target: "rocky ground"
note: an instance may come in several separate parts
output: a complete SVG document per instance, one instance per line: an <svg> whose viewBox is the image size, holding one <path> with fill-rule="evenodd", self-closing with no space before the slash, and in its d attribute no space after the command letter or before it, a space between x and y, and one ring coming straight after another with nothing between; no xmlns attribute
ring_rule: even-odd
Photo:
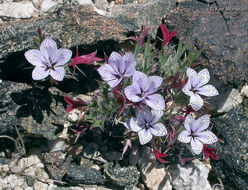
<svg viewBox="0 0 248 190"><path fill-rule="evenodd" d="M31 1L9 0L0 0L0 126L0 135L8 135L14 139L0 138L0 189L59 189L89 190L106 189L155 189L171 190L198 189L206 190L215 189L221 189L221 185L215 185L223 183L225 189L236 190L245 190L248 186L248 146L247 142L248 132L248 86L247 81L248 61L248 2L244 0L139 0L117 0L113 1L101 0L35 0ZM74 144L67 139L71 136L70 121L77 116L75 112L69 115L65 112L66 104L63 99L65 95L90 97L91 92L97 89L97 83L91 79L98 77L93 68L86 71L91 78L83 77L78 81L66 79L56 88L49 88L46 96L40 97L41 91L38 87L31 92L31 70L22 68L30 67L23 55L26 50L32 47L35 36L38 25L47 36L51 37L62 46L74 50L79 46L79 53L89 53L97 49L99 57L103 57L103 51L109 55L112 51L122 49L133 49L125 38L140 31L140 26L146 22L148 26L155 26L150 35L155 37L159 24L163 18L170 31L178 30L175 42L179 39L193 46L202 51L199 61L211 71L212 82L220 92L220 96L211 99L209 107L213 112L212 121L215 131L224 142L217 145L218 161L200 161L196 159L184 166L175 163L168 165L158 164L151 151L148 147L144 146L126 154L123 159L119 148L120 140L115 138L107 138L105 134L101 134L96 130L90 131L87 138L81 138ZM33 102L39 97L38 107L33 112Z"/></svg>

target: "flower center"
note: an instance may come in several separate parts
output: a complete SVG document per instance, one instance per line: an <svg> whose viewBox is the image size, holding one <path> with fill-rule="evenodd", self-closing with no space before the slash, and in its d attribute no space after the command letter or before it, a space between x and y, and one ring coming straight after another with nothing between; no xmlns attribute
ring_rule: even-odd
<svg viewBox="0 0 248 190"><path fill-rule="evenodd" d="M194 94L197 93L197 90L193 88L191 90Z"/></svg>
<svg viewBox="0 0 248 190"><path fill-rule="evenodd" d="M192 130L190 136L193 138L197 137L194 133Z"/></svg>
<svg viewBox="0 0 248 190"><path fill-rule="evenodd" d="M144 127L147 131L149 128L152 128L152 125L149 123L145 123Z"/></svg>

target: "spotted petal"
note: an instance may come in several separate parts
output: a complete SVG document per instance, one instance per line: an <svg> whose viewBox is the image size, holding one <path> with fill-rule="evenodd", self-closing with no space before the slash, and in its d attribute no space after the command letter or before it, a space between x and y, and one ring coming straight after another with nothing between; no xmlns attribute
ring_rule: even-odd
<svg viewBox="0 0 248 190"><path fill-rule="evenodd" d="M190 79L191 80L190 78L189 78L186 84L182 89L182 90L186 95L191 96L194 94L191 90L192 88Z"/></svg>
<svg viewBox="0 0 248 190"><path fill-rule="evenodd" d="M158 76L152 76L148 77L148 79L151 84L154 88L158 88L162 83L163 82L163 78Z"/></svg>
<svg viewBox="0 0 248 190"><path fill-rule="evenodd" d="M47 71L45 66L43 67L37 67L39 66L35 67L33 71L32 72L32 76L33 80L40 80L45 78L49 75L49 71L48 70Z"/></svg>
<svg viewBox="0 0 248 190"><path fill-rule="evenodd" d="M158 109L154 110L156 109L152 109L151 111L153 118L151 122L153 124L159 121L159 120L163 115L163 111Z"/></svg>
<svg viewBox="0 0 248 190"><path fill-rule="evenodd" d="M144 107L143 106L142 111L138 111L137 117L138 123L138 125L142 126L146 124L147 123L151 123L152 119L153 121L153 116L151 112L147 107Z"/></svg>
<svg viewBox="0 0 248 190"><path fill-rule="evenodd" d="M135 67L136 63L133 55L131 54L133 53L129 53L123 56L123 62L122 64L124 68L123 71L124 69L124 76L128 77L133 76L136 70L135 71Z"/></svg>
<svg viewBox="0 0 248 190"><path fill-rule="evenodd" d="M108 81L113 80L116 78L115 75L116 73L112 66L108 64L103 64L105 65L100 66L97 71L98 71L98 72L101 76L104 81Z"/></svg>
<svg viewBox="0 0 248 190"><path fill-rule="evenodd" d="M124 67L121 68L122 64L122 59L121 55L116 52L112 52L108 60L108 62L118 74L119 72L123 73L120 71L124 69Z"/></svg>
<svg viewBox="0 0 248 190"><path fill-rule="evenodd" d="M129 126L130 126L130 130L136 132L140 131L142 128L136 123L138 122L133 119L135 118L131 118Z"/></svg>
<svg viewBox="0 0 248 190"><path fill-rule="evenodd" d="M153 109L157 109L164 110L165 108L165 102L163 98L160 94L153 94L148 96L146 96L148 97L144 100L146 104L152 108Z"/></svg>
<svg viewBox="0 0 248 190"><path fill-rule="evenodd" d="M208 128L208 127L210 123L210 119L209 115L204 115L202 116L196 120L195 124L197 127L197 128L196 132L200 132L203 131Z"/></svg>
<svg viewBox="0 0 248 190"><path fill-rule="evenodd" d="M167 130L163 124L161 123L157 123L153 125L152 128L150 128L151 133L155 136L163 136L167 135Z"/></svg>
<svg viewBox="0 0 248 190"><path fill-rule="evenodd" d="M116 78L112 80L108 81L109 86L112 88L116 87L122 80L122 76L121 78Z"/></svg>
<svg viewBox="0 0 248 190"><path fill-rule="evenodd" d="M178 140L183 143L189 143L192 138L190 135L190 132L186 130L185 130L181 132L178 137Z"/></svg>
<svg viewBox="0 0 248 190"><path fill-rule="evenodd" d="M198 139L204 144L212 144L218 141L218 138L210 131L205 131L197 134L197 139Z"/></svg>
<svg viewBox="0 0 248 190"><path fill-rule="evenodd" d="M45 62L45 61L40 51L36 49L30 49L32 50L28 50L27 53L26 51L24 55L25 57L28 61L30 63L35 66L43 66L43 62Z"/></svg>
<svg viewBox="0 0 248 190"><path fill-rule="evenodd" d="M198 155L200 154L203 148L203 144L196 138L192 138L191 143L191 147L194 153Z"/></svg>
<svg viewBox="0 0 248 190"><path fill-rule="evenodd" d="M65 69L62 67L54 67L54 70L50 69L50 73L51 77L57 81L62 81L64 79L65 73Z"/></svg>
<svg viewBox="0 0 248 190"><path fill-rule="evenodd" d="M207 69L204 69L200 71L197 75L198 79L197 86L195 87L200 87L208 83L210 79L210 75Z"/></svg>
<svg viewBox="0 0 248 190"><path fill-rule="evenodd" d="M206 96L211 96L209 97L214 96L219 95L219 94L216 88L212 85L206 85L197 89L199 91L196 93Z"/></svg>
<svg viewBox="0 0 248 190"><path fill-rule="evenodd" d="M56 66L61 66L65 64L70 60L72 55L72 51L68 49L60 48L62 49L57 50L56 58L55 63L56 61Z"/></svg>
<svg viewBox="0 0 248 190"><path fill-rule="evenodd" d="M198 111L203 105L203 99L197 94L193 94L190 98L190 104L192 108L196 111Z"/></svg>
<svg viewBox="0 0 248 190"><path fill-rule="evenodd" d="M127 98L128 99L132 101L133 102L138 102L142 100L144 100L138 95L141 93L140 89L137 84L134 83L133 85L130 85L125 88L124 92Z"/></svg>
<svg viewBox="0 0 248 190"><path fill-rule="evenodd" d="M47 63L52 63L54 62L56 58L57 46L55 41L50 38L46 38L45 41L44 39L40 46L40 50L42 54L46 60Z"/></svg>
<svg viewBox="0 0 248 190"><path fill-rule="evenodd" d="M189 68L187 68L186 73L189 78L195 78L197 76L197 72L193 69Z"/></svg>
<svg viewBox="0 0 248 190"><path fill-rule="evenodd" d="M187 115L184 122L184 127L185 127L188 132L189 130L189 132L193 130L194 127L192 126L194 126L196 121L195 120L191 115Z"/></svg>
<svg viewBox="0 0 248 190"><path fill-rule="evenodd" d="M148 82L148 79L146 75L147 74L141 73L143 72L136 71L133 76L133 83L137 83L139 87L143 92L144 90L145 92L146 88Z"/></svg>
<svg viewBox="0 0 248 190"><path fill-rule="evenodd" d="M190 82L190 86L193 87L197 86L198 81L199 81L197 73L194 69L188 68L187 67L186 73L188 77L188 82Z"/></svg>
<svg viewBox="0 0 248 190"><path fill-rule="evenodd" d="M150 131L150 130L143 129L138 132L138 133L140 144L143 145L149 142L150 140L151 142L152 136L152 135Z"/></svg>

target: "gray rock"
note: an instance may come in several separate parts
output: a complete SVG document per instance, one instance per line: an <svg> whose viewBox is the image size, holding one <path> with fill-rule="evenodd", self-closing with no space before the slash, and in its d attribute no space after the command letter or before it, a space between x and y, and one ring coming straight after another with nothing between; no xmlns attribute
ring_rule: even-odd
<svg viewBox="0 0 248 190"><path fill-rule="evenodd" d="M151 0L145 3L137 3L129 4L115 5L110 12L108 12L106 16L114 19L118 22L122 24L126 31L127 32L131 32L135 31L140 30L141 26L146 22L147 26L153 26L158 27L161 22L162 17L165 17L169 12L171 9L175 8L176 2L176 0ZM156 29L152 30L153 36L156 32Z"/></svg>
<svg viewBox="0 0 248 190"><path fill-rule="evenodd" d="M110 151L106 153L105 156L106 158L109 162L118 161L122 159L122 153L120 152L114 151Z"/></svg>
<svg viewBox="0 0 248 190"><path fill-rule="evenodd" d="M34 12L34 7L32 3L33 2L24 1L20 1L22 2L13 2L0 4L0 16L3 16L15 18L30 18Z"/></svg>
<svg viewBox="0 0 248 190"><path fill-rule="evenodd" d="M42 153L42 157L48 173L51 178L57 180L61 181L63 177L66 173L67 171L71 166L70 161L71 163L71 157L66 157L66 154L60 151L58 151L56 152Z"/></svg>
<svg viewBox="0 0 248 190"><path fill-rule="evenodd" d="M33 88L26 84L22 83L18 83L7 81L3 81L0 85L1 98L0 101L0 134L15 134L14 125L20 126L27 131L26 136L39 137L44 137L50 140L57 138L55 133L59 128L60 125L62 131L63 124L66 119L66 112L63 104L65 103L62 94L57 90L52 91L54 92L44 91L38 88Z"/></svg>
<svg viewBox="0 0 248 190"><path fill-rule="evenodd" d="M225 142L223 143L218 143L216 153L219 157L218 162L213 162L215 169L217 173L222 179L224 184L232 183L237 185L237 189L247 190L248 184L247 180L248 176L248 156L247 152L248 146L247 140L248 128L248 120L247 113L248 109L247 104L248 106L248 100L246 99L243 104L245 105L240 104L236 107L231 110L224 115L220 117L212 119L213 123L220 134L220 138Z"/></svg>
<svg viewBox="0 0 248 190"><path fill-rule="evenodd" d="M19 119L15 117L16 111L16 106L17 106L11 98L10 95L13 91L19 91L25 86L22 84L18 85L20 84L13 82L7 81L3 81L0 85L0 135L13 135L13 132L15 135L15 130L14 126L19 124L18 120Z"/></svg>
<svg viewBox="0 0 248 190"><path fill-rule="evenodd" d="M166 25L168 25L169 29L178 31L177 37L185 42L193 45L198 49L203 50L200 62L206 67L210 69L210 73L215 75L219 80L239 87L243 85L244 81L248 81L248 67L247 62L248 56L247 52L248 36L247 32L248 28L247 22L248 14L248 2L245 0L240 0L237 4L237 0L217 0L211 4L204 3L202 0L196 1L189 1L181 3L176 8L166 19Z"/></svg>
<svg viewBox="0 0 248 190"><path fill-rule="evenodd" d="M54 12L43 16L38 18L33 18L25 20L14 21L6 22L0 24L0 59L7 56L8 54L25 50L33 46L33 38L37 37L37 32L38 25L42 29L44 33L48 37L52 37L56 42L60 42L59 46L60 45L65 48L77 46L83 44L93 44L100 41L109 40L125 40L124 32L125 32L121 24L117 23L113 19L109 19L98 15L98 14L91 10L82 6L62 6L54 10Z"/></svg>
<svg viewBox="0 0 248 190"><path fill-rule="evenodd" d="M188 164L184 166L180 166L179 164L169 166L169 170L172 178L172 185L175 190L199 190L197 189L206 190L212 190L212 189L207 179L208 178L208 174L211 168L208 167L198 160L194 160L193 162Z"/></svg>
<svg viewBox="0 0 248 190"><path fill-rule="evenodd" d="M89 185L102 184L104 181L103 177L100 171L99 171L95 169L91 169L83 167L77 166L71 166L67 171L63 179L64 181L68 182L68 183L73 185L84 184Z"/></svg>
<svg viewBox="0 0 248 190"><path fill-rule="evenodd" d="M118 164L114 165L113 163L108 163L104 164L104 172L107 177L111 182L112 183L121 187L124 187L128 185L136 185L138 182L140 175L140 173L135 166L122 167Z"/></svg>
<svg viewBox="0 0 248 190"><path fill-rule="evenodd" d="M218 110L219 113L227 112L231 110L231 109L235 107L239 104L242 103L243 100L239 91L240 90L234 89L232 89L228 97L225 102Z"/></svg>

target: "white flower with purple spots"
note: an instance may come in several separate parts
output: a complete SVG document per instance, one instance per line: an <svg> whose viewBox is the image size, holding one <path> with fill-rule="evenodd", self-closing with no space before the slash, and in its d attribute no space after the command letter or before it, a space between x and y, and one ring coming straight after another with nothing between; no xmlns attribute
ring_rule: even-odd
<svg viewBox="0 0 248 190"><path fill-rule="evenodd" d="M113 88L117 86L124 78L134 76L132 75L136 72L135 67L136 63L134 57L131 53L128 53L122 57L121 55L116 52L112 52L108 60L108 64L105 64L100 67L99 67L98 71L104 81L108 81L107 82L111 88Z"/></svg>
<svg viewBox="0 0 248 190"><path fill-rule="evenodd" d="M32 49L25 52L25 57L28 61L30 63L35 66L34 71L33 69L32 76L33 80L40 80L45 78L49 75L54 79L58 81L62 81L65 75L65 70L63 67L64 63L65 64L71 59L72 53L69 49L63 49L65 48L58 49L55 41L49 38L47 38L41 43L40 48L40 50L36 49Z"/></svg>
<svg viewBox="0 0 248 190"><path fill-rule="evenodd" d="M162 77L157 76L153 76L147 77L144 73L137 71L136 71L133 77L133 81L132 85L127 86L124 91L127 98L128 99L133 102L140 102L145 104L149 106L153 109L158 109L163 110L165 107L165 102L162 96L161 95L156 93L163 80Z"/></svg>
<svg viewBox="0 0 248 190"><path fill-rule="evenodd" d="M203 100L200 96L200 95L207 96L214 96L218 95L218 92L216 88L212 85L206 85L209 81L210 80L210 76L208 70L206 69L201 70L198 74L194 69L188 68L187 69L186 73L188 77L188 81L187 83L182 90L186 95L190 96L190 104L192 108L196 111L198 111L203 105Z"/></svg>
<svg viewBox="0 0 248 190"><path fill-rule="evenodd" d="M207 115L205 115L195 120L192 116L188 115L185 120L184 124L185 130L180 133L178 137L178 140L183 143L191 143L191 147L194 153L198 155L199 154L200 154L203 148L203 144L212 144L218 141L218 138L210 131L203 131L207 129L210 123L210 117Z"/></svg>
<svg viewBox="0 0 248 190"><path fill-rule="evenodd" d="M153 136L163 136L167 135L167 130L163 124L158 122L163 113L161 110L153 110L145 109L142 111L137 111L136 114L136 118L131 118L131 119L128 126L129 129L134 132L138 132L139 140L142 146L143 145L147 143L151 140Z"/></svg>

